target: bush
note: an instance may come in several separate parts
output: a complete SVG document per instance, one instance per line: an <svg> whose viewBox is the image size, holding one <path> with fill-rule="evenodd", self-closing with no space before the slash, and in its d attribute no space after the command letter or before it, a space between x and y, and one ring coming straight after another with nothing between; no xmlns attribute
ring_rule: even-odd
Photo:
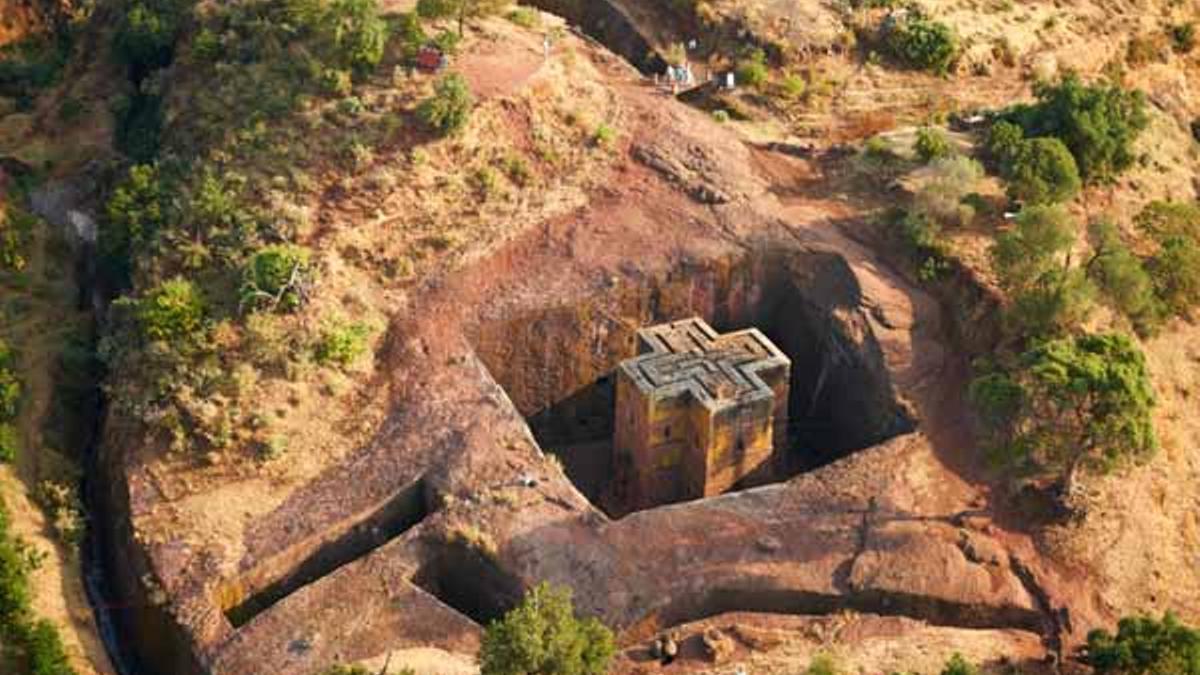
<svg viewBox="0 0 1200 675"><path fill-rule="evenodd" d="M1191 22L1173 25L1168 29L1168 33L1171 39L1172 47L1177 53L1184 54L1190 53L1194 49L1196 42L1196 36L1195 23Z"/></svg>
<svg viewBox="0 0 1200 675"><path fill-rule="evenodd" d="M305 291L310 271L310 251L304 247L287 244L276 244L264 247L254 254L243 270L244 282L241 291L241 303L242 308L292 311L299 308L305 298Z"/></svg>
<svg viewBox="0 0 1200 675"><path fill-rule="evenodd" d="M990 253L1001 286L1012 300L1006 319L1020 334L1031 337L1061 333L1074 327L1086 313L1096 292L1085 275L1070 266L1069 252L1076 238L1077 225L1061 207L1032 206L1021 210L1013 229L998 235Z"/></svg>
<svg viewBox="0 0 1200 675"><path fill-rule="evenodd" d="M595 618L579 619L574 614L569 590L550 586L544 583L534 588L517 607L486 628L479 656L482 675L523 675L527 673L540 673L544 675L602 675L616 650L611 632Z"/></svg>
<svg viewBox="0 0 1200 675"><path fill-rule="evenodd" d="M1022 141L1003 170L1008 180L1008 193L1010 198L1028 204L1043 204L1065 202L1074 197L1080 190L1081 182L1075 160L1065 145L1056 138L1036 138Z"/></svg>
<svg viewBox="0 0 1200 675"><path fill-rule="evenodd" d="M361 75L373 69L382 59L388 34L386 22L380 17L376 0L331 0L327 11L320 21L325 37L337 62Z"/></svg>
<svg viewBox="0 0 1200 675"><path fill-rule="evenodd" d="M366 352L372 329L368 324L360 322L349 323L338 321L328 326L322 334L316 346L314 355L318 363L335 365L343 367L350 366Z"/></svg>
<svg viewBox="0 0 1200 675"><path fill-rule="evenodd" d="M938 129L927 127L921 127L916 134L915 151L918 159L923 163L927 164L934 160L950 156L953 152L953 147L945 133Z"/></svg>
<svg viewBox="0 0 1200 675"><path fill-rule="evenodd" d="M738 62L735 70L736 80L739 84L749 87L759 87L766 83L769 73L766 63L766 53L760 49L754 49Z"/></svg>
<svg viewBox="0 0 1200 675"><path fill-rule="evenodd" d="M967 661L961 654L955 653L947 662L939 675L980 675L979 669Z"/></svg>
<svg viewBox="0 0 1200 675"><path fill-rule="evenodd" d="M418 113L423 122L432 129L444 136L455 133L465 126L475 103L465 80L459 74L448 74L437 81L433 96L425 100L418 109Z"/></svg>
<svg viewBox="0 0 1200 675"><path fill-rule="evenodd" d="M803 675L837 675L841 672L838 667L836 662L829 654L820 653L813 657Z"/></svg>
<svg viewBox="0 0 1200 675"><path fill-rule="evenodd" d="M1189 203L1165 202L1152 202L1135 218L1135 223L1155 244L1156 248L1147 262L1147 268L1155 287L1155 292L1167 312L1187 317L1200 302L1200 206Z"/></svg>
<svg viewBox="0 0 1200 675"><path fill-rule="evenodd" d="M1021 127L1011 122L1001 120L994 123L990 128L985 144L985 150L989 160L1002 169L1012 163L1018 155L1024 141L1024 132Z"/></svg>
<svg viewBox="0 0 1200 675"><path fill-rule="evenodd" d="M1007 114L1008 119L1022 127L1026 137L1054 137L1062 141L1074 156L1081 177L1088 183L1110 181L1134 163L1133 143L1149 121L1145 108L1145 98L1141 92L1125 90L1115 84L1087 86L1074 74L1064 77L1058 84L1040 84L1035 87L1037 104L1016 107Z"/></svg>
<svg viewBox="0 0 1200 675"><path fill-rule="evenodd" d="M946 24L932 20L920 14L914 12L903 18L893 14L885 24L884 44L893 57L909 68L926 70L939 74L946 74L958 55L957 40L952 30Z"/></svg>
<svg viewBox="0 0 1200 675"><path fill-rule="evenodd" d="M18 408L21 395L21 384L15 372L16 365L14 354L4 341L0 339L0 422L9 421L15 418L18 413Z"/></svg>
<svg viewBox="0 0 1200 675"><path fill-rule="evenodd" d="M196 338L203 324L205 312L205 306L199 290L192 282L181 277L175 277L160 284L137 303L137 317L143 334L148 340L172 342L181 341L190 342Z"/></svg>
<svg viewBox="0 0 1200 675"><path fill-rule="evenodd" d="M61 637L56 627L49 620L41 619L34 624L27 640L26 652L29 663L29 675L74 675Z"/></svg>
<svg viewBox="0 0 1200 675"><path fill-rule="evenodd" d="M977 377L970 386L970 397L991 424L995 436L995 456L1020 474L1056 474L1064 483L1067 495L1073 495L1084 470L1106 473L1123 461L1143 458L1158 448L1151 415L1156 402L1143 354L1133 341L1119 333L1070 337L1042 343L1025 352L1011 368Z"/></svg>
<svg viewBox="0 0 1200 675"><path fill-rule="evenodd" d="M156 165L136 165L131 168L123 181L117 185L105 206L105 214L99 225L98 244L102 267L111 282L119 286L127 285L132 273L133 261L138 253L144 253L167 223L168 196Z"/></svg>
<svg viewBox="0 0 1200 675"><path fill-rule="evenodd" d="M1165 310L1156 295L1153 281L1140 260L1123 242L1115 225L1109 222L1100 222L1092 225L1092 236L1095 241L1095 252L1087 267L1088 273L1098 284L1115 308L1131 320L1140 333L1146 334L1153 330L1160 321Z"/></svg>
<svg viewBox="0 0 1200 675"><path fill-rule="evenodd" d="M12 463L16 460L19 448L19 436L16 426L8 422L0 422L0 463Z"/></svg>
<svg viewBox="0 0 1200 675"><path fill-rule="evenodd" d="M1092 630L1087 636L1087 661L1099 675L1138 675L1145 674L1200 675L1200 631L1182 624L1169 611L1161 621L1148 617L1128 617L1120 619L1115 637L1103 629Z"/></svg>
<svg viewBox="0 0 1200 675"><path fill-rule="evenodd" d="M970 224L975 214L974 208L965 201L966 197L974 192L984 173L982 168L976 161L966 157L957 156L938 159L931 164L928 180L917 190L914 200L914 207L916 211L929 217L944 225L966 226Z"/></svg>
<svg viewBox="0 0 1200 675"><path fill-rule="evenodd" d="M27 256L28 248L32 240L35 226L37 222L36 217L15 204L10 203L4 216L0 223L0 271L19 272L25 269L28 261Z"/></svg>

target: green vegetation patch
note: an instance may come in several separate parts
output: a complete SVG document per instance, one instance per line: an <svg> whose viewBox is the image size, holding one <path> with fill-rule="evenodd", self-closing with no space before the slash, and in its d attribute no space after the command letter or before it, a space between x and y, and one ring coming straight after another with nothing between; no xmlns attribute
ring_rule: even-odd
<svg viewBox="0 0 1200 675"><path fill-rule="evenodd" d="M603 675L616 650L612 632L595 618L580 619L575 615L569 589L555 588L543 583L531 590L520 604L501 619L489 625L484 634L479 657L482 675L523 675L529 673L543 673L547 675Z"/></svg>

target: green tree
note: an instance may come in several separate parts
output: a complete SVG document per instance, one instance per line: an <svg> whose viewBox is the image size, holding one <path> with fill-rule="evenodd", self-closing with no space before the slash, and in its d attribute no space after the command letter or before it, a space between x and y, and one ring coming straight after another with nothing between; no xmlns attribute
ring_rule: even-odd
<svg viewBox="0 0 1200 675"><path fill-rule="evenodd" d="M1139 134L1149 124L1144 95L1139 91L1126 90L1115 84L1084 85L1077 75L1070 74L1056 84L1040 84L1035 87L1038 103L1028 106L1017 106L1008 117L1023 128L1026 137L1053 137L1063 141L1074 157L1081 177L1088 183L1110 181L1132 164L1135 158L1132 146Z"/></svg>
<svg viewBox="0 0 1200 675"><path fill-rule="evenodd" d="M1031 206L1021 211L1016 218L1013 229L999 234L991 250L992 259L1002 287L1009 292L1022 290L1032 285L1049 272L1064 268L1067 264L1067 254L1076 238L1077 224L1065 210L1056 206Z"/></svg>
<svg viewBox="0 0 1200 675"><path fill-rule="evenodd" d="M1065 210L1056 206L1030 206L1018 215L1013 229L998 235L990 253L1001 286L1009 295L1012 302L1006 318L1019 333L1030 337L1064 332L1078 323L1086 313L1095 293L1094 288L1083 271L1072 267L1069 253L1076 237L1077 225Z"/></svg>
<svg viewBox="0 0 1200 675"><path fill-rule="evenodd" d="M902 63L911 68L927 70L940 74L946 73L958 55L958 40L949 25L931 19L918 12L911 12L906 18L899 18L894 14L885 25L884 43L893 56Z"/></svg>
<svg viewBox="0 0 1200 675"><path fill-rule="evenodd" d="M972 382L969 396L990 423L994 434L996 458L1022 474L1055 474L1064 482L1068 496L1074 493L1084 470L1106 473L1123 461L1144 458L1158 447L1151 417L1155 399L1143 353L1131 339L1118 333L1069 337L1043 342L1024 353L1013 367L981 376Z"/></svg>
<svg viewBox="0 0 1200 675"><path fill-rule="evenodd" d="M1035 138L1021 142L1006 168L1009 197L1027 204L1038 204L1067 202L1079 192L1081 181L1074 157L1063 143L1056 138Z"/></svg>
<svg viewBox="0 0 1200 675"><path fill-rule="evenodd" d="M1121 619L1115 636L1102 629L1093 630L1087 636L1087 661L1099 675L1200 675L1200 632L1181 623L1169 611L1161 621L1148 617L1128 617Z"/></svg>
<svg viewBox="0 0 1200 675"><path fill-rule="evenodd" d="M500 620L489 625L484 635L480 653L482 675L526 675L534 672L543 675L600 675L606 672L608 664L615 652L613 637L608 628L594 618L580 619L575 616L569 589L555 588L543 583L532 590L519 605Z"/></svg>
<svg viewBox="0 0 1200 675"><path fill-rule="evenodd" d="M192 340L197 336L203 324L205 313L205 306L200 291L192 282L181 277L175 277L160 284L137 302L137 317L143 333L147 339L171 342Z"/></svg>
<svg viewBox="0 0 1200 675"><path fill-rule="evenodd" d="M474 105L474 100L465 79L455 73L440 78L436 84L434 94L419 105L418 114L424 123L444 136L452 134L464 127L468 120Z"/></svg>

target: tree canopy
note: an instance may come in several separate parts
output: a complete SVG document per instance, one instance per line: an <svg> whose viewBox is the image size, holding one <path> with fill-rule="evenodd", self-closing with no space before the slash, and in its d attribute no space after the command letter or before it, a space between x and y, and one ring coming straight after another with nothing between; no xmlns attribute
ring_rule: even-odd
<svg viewBox="0 0 1200 675"><path fill-rule="evenodd" d="M1022 474L1036 475L1055 474L1062 479L1070 495L1084 470L1105 473L1123 461L1144 458L1158 447L1151 417L1155 398L1142 352L1131 339L1118 333L1068 337L1044 342L1025 352L1012 366L984 374L972 382L969 394L993 429L997 459Z"/></svg>
<svg viewBox="0 0 1200 675"><path fill-rule="evenodd" d="M1087 660L1099 675L1200 675L1200 631L1183 625L1169 611L1161 621L1150 617L1126 617L1119 621L1117 634L1113 635L1103 629L1090 632L1087 639Z"/></svg>
<svg viewBox="0 0 1200 675"><path fill-rule="evenodd" d="M1110 181L1134 162L1133 143L1149 122L1144 95L1139 91L1125 89L1116 84L1085 85L1077 75L1069 74L1056 83L1041 83L1034 88L1038 103L1014 107L1007 117L1024 129L1025 137L1053 137L1062 141L1074 157L1081 177L1089 183Z"/></svg>
<svg viewBox="0 0 1200 675"><path fill-rule="evenodd" d="M575 616L569 589L555 588L543 583L534 588L519 605L502 618L487 627L481 647L480 658L482 675L525 675L533 673L544 675L602 675L615 651L613 637L608 628L594 618L580 619Z"/></svg>

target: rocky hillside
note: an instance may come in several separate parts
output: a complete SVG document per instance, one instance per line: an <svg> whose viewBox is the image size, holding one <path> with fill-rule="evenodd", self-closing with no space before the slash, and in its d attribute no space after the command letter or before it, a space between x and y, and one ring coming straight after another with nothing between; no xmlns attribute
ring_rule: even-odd
<svg viewBox="0 0 1200 675"><path fill-rule="evenodd" d="M538 8L475 0L376 3L369 0L112 0L51 10L0 4L0 156L6 204L0 228L4 328L22 382L13 468L3 474L17 551L45 551L12 564L34 578L35 601L14 626L46 616L60 624L63 670L111 672L103 647L134 673L316 673L359 662L374 671L474 672L488 627L542 581L572 590L576 609L614 631L616 672L649 672L666 637L679 646L678 672L909 672L939 672L956 655L991 672L1108 669L1089 633L1136 613L1200 623L1200 429L1190 397L1200 378L1191 317L1200 296L1196 67L1194 3L930 0L913 7L883 0L537 1ZM638 327L697 314L721 331L759 326L793 362L786 470L749 489L614 517L604 507L614 482L612 369L633 352ZM733 72L736 89L704 85L675 95L657 79L664 65L687 62L696 76ZM32 668L29 653L0 626L4 663Z"/></svg>

